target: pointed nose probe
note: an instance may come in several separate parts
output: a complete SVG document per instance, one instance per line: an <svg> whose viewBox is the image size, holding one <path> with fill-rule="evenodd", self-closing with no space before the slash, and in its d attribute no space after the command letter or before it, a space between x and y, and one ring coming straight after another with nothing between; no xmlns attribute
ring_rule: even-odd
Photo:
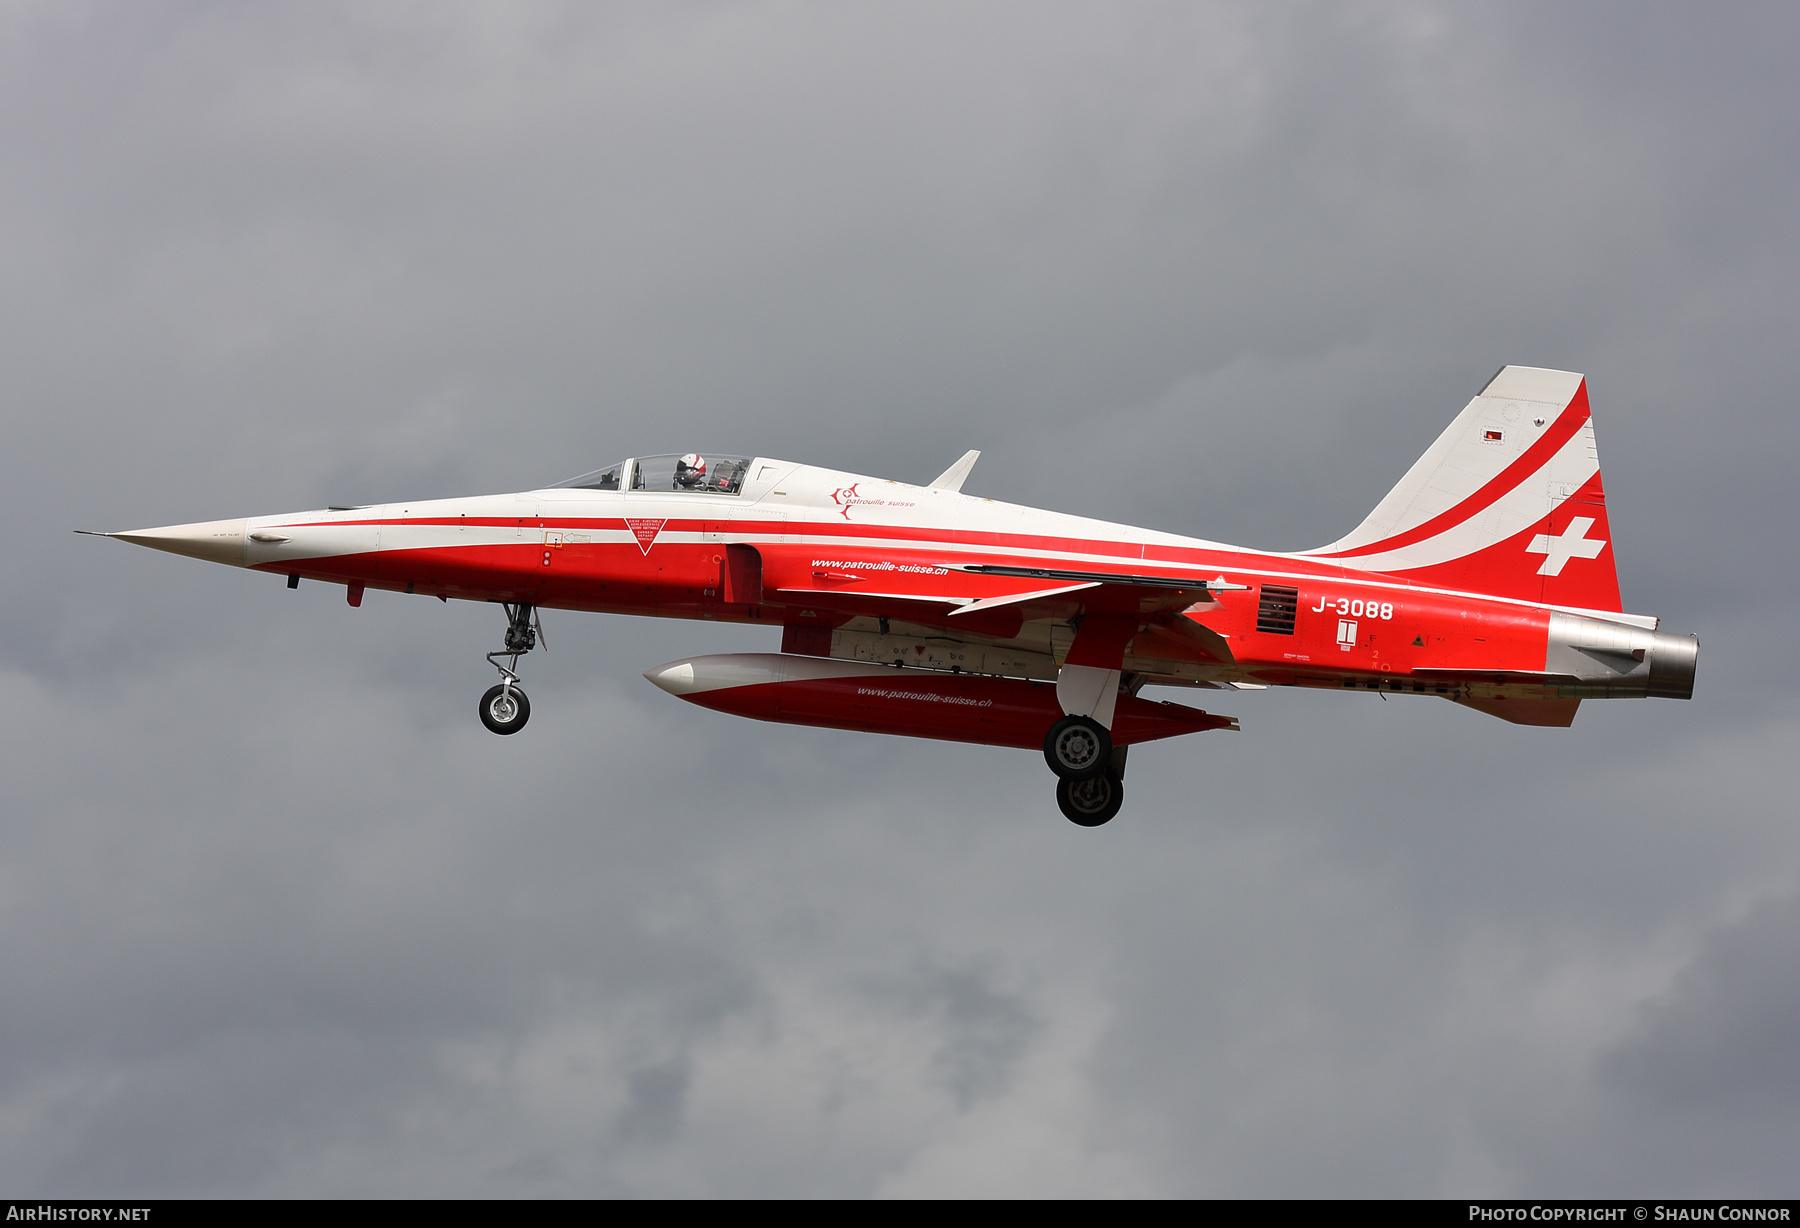
<svg viewBox="0 0 1800 1228"><path fill-rule="evenodd" d="M142 546L214 562L243 566L246 561L245 519L211 521L100 534Z"/></svg>

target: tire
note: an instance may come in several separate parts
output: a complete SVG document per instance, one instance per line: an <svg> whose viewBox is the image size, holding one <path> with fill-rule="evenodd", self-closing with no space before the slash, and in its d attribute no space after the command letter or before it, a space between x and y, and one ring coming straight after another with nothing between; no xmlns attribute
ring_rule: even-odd
<svg viewBox="0 0 1800 1228"><path fill-rule="evenodd" d="M1108 731L1090 718L1082 716L1065 716L1051 726L1044 743L1045 760L1052 771L1062 780L1084 780L1096 776L1107 769L1112 755L1112 742Z"/></svg>
<svg viewBox="0 0 1800 1228"><path fill-rule="evenodd" d="M479 715L486 728L495 734L510 735L524 728L530 716L530 703L524 692L515 685L509 692L504 684L497 684L484 693L479 704Z"/></svg>
<svg viewBox="0 0 1800 1228"><path fill-rule="evenodd" d="M1080 781L1060 780L1056 788L1057 802L1065 817L1080 827L1101 827L1116 816L1122 806L1123 796L1122 779L1108 768L1096 776Z"/></svg>

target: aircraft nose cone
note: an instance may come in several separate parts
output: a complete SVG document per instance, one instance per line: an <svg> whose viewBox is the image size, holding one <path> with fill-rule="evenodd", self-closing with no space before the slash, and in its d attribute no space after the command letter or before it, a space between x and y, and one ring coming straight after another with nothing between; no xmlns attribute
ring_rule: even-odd
<svg viewBox="0 0 1800 1228"><path fill-rule="evenodd" d="M245 562L245 519L241 519L194 523L111 533L107 536L147 547L206 560L242 566Z"/></svg>
<svg viewBox="0 0 1800 1228"><path fill-rule="evenodd" d="M666 692L678 696L686 696L697 689L696 673L693 666L688 660L668 663L645 672L646 679Z"/></svg>

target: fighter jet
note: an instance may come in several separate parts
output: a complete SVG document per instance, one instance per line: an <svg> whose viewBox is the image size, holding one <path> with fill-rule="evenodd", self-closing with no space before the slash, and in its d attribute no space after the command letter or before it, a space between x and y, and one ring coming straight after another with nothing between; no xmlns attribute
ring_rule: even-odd
<svg viewBox="0 0 1800 1228"><path fill-rule="evenodd" d="M1577 373L1509 365L1483 388L1359 526L1332 544L1296 553L1269 552L1003 503L961 492L979 453L972 451L922 487L759 456L696 452L629 458L542 489L510 494L270 515L104 534L136 544L285 577L344 585L352 607L371 589L498 604L505 615L503 647L486 655L500 675L477 708L494 734L516 735L531 716L518 665L538 644L543 608L745 623L779 629L779 652L696 656L655 666L644 677L666 692L703 707L761 720L1042 750L1064 815L1081 826L1100 826L1119 813L1128 748L1139 742L1238 726L1236 719L1140 695L1146 685L1233 692L1283 686L1437 697L1520 725L1569 726L1584 699L1692 696L1698 639L1660 631L1658 618L1623 612L1585 379Z"/></svg>

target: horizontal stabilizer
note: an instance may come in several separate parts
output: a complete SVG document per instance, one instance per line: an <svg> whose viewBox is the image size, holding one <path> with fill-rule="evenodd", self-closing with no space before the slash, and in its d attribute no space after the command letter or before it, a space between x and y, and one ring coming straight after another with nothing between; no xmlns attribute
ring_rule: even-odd
<svg viewBox="0 0 1800 1228"><path fill-rule="evenodd" d="M1548 727L1571 727L1581 700L1577 699L1511 699L1462 697L1453 701L1459 704L1515 724Z"/></svg>

